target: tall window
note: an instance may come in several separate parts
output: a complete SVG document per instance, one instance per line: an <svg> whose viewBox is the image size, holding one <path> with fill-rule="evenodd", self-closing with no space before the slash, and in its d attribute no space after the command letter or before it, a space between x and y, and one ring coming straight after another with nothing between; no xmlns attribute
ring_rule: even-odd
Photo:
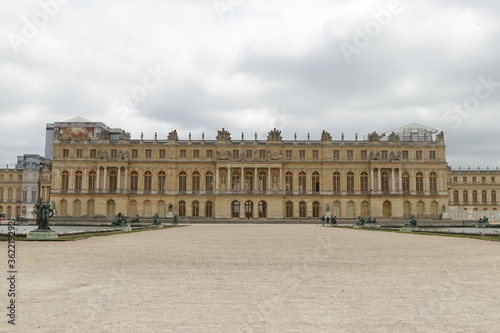
<svg viewBox="0 0 500 333"><path fill-rule="evenodd" d="M96 173L95 171L91 171L89 172L88 181L88 190L91 191L95 191L96 187Z"/></svg>
<svg viewBox="0 0 500 333"><path fill-rule="evenodd" d="M423 178L423 174L421 172L417 172L416 177L416 191L419 192L423 192L424 190Z"/></svg>
<svg viewBox="0 0 500 333"><path fill-rule="evenodd" d="M386 218L390 218L392 215L392 206L391 202L386 200L383 204L383 217Z"/></svg>
<svg viewBox="0 0 500 333"><path fill-rule="evenodd" d="M82 171L78 170L77 170L75 174L75 190L77 191L81 191L82 189L82 183L83 175Z"/></svg>
<svg viewBox="0 0 500 333"><path fill-rule="evenodd" d="M249 217L252 218L253 216L253 202L249 200L245 202L245 217Z"/></svg>
<svg viewBox="0 0 500 333"><path fill-rule="evenodd" d="M368 174L366 172L362 172L360 178L360 187L361 191L366 192L368 191Z"/></svg>
<svg viewBox="0 0 500 333"><path fill-rule="evenodd" d="M200 191L200 179L201 177L199 172L198 171L194 171L192 177L192 191L196 193Z"/></svg>
<svg viewBox="0 0 500 333"><path fill-rule="evenodd" d="M117 189L117 171L113 170L112 170L109 175L109 191L111 192L115 192Z"/></svg>
<svg viewBox="0 0 500 333"><path fill-rule="evenodd" d="M258 187L259 185L259 191L263 192L267 190L267 176L266 172L262 171L260 171L258 180L259 182Z"/></svg>
<svg viewBox="0 0 500 333"><path fill-rule="evenodd" d="M482 192L482 201L483 203L487 203L487 192L488 191L484 190Z"/></svg>
<svg viewBox="0 0 500 333"><path fill-rule="evenodd" d="M293 217L293 203L291 201L287 201L285 207L285 215L288 219L289 218Z"/></svg>
<svg viewBox="0 0 500 333"><path fill-rule="evenodd" d="M408 201L404 201L403 204L403 218L408 219L410 217L411 213L411 203Z"/></svg>
<svg viewBox="0 0 500 333"><path fill-rule="evenodd" d="M187 176L186 172L182 171L179 174L179 191L181 192L185 192L187 188Z"/></svg>
<svg viewBox="0 0 500 333"><path fill-rule="evenodd" d="M431 217L433 218L437 218L439 216L438 209L438 203L436 201L432 201L430 205L431 213Z"/></svg>
<svg viewBox="0 0 500 333"><path fill-rule="evenodd" d="M192 217L199 217L199 202L195 200L195 201L192 202Z"/></svg>
<svg viewBox="0 0 500 333"><path fill-rule="evenodd" d="M340 192L341 189L340 174L339 172L334 172L333 175L333 191L336 192Z"/></svg>
<svg viewBox="0 0 500 333"><path fill-rule="evenodd" d="M158 190L161 192L159 193L164 193L166 190L166 174L164 171L160 171L158 175Z"/></svg>
<svg viewBox="0 0 500 333"><path fill-rule="evenodd" d="M267 203L264 201L260 201L258 205L258 214L259 218L263 218L267 217Z"/></svg>
<svg viewBox="0 0 500 333"><path fill-rule="evenodd" d="M333 216L338 217L342 216L341 215L341 205L339 201L335 201L333 204L332 208L332 212Z"/></svg>
<svg viewBox="0 0 500 333"><path fill-rule="evenodd" d="M207 201L205 204L205 217L213 217L213 206L212 201Z"/></svg>
<svg viewBox="0 0 500 333"><path fill-rule="evenodd" d="M431 172L429 176L429 187L431 192L437 192L437 174L435 172Z"/></svg>
<svg viewBox="0 0 500 333"><path fill-rule="evenodd" d="M402 188L403 192L410 192L410 176L408 172L404 172L402 175Z"/></svg>
<svg viewBox="0 0 500 333"><path fill-rule="evenodd" d="M458 190L454 190L453 195L453 202L458 203L459 201L459 192Z"/></svg>
<svg viewBox="0 0 500 333"><path fill-rule="evenodd" d="M67 191L69 188L69 172L65 170L62 173L61 184L61 188L63 191Z"/></svg>
<svg viewBox="0 0 500 333"><path fill-rule="evenodd" d="M306 186L306 173L302 171L302 172L299 173L299 193L305 193L307 189Z"/></svg>
<svg viewBox="0 0 500 333"><path fill-rule="evenodd" d="M350 192L354 192L354 173L352 172L348 172L347 175L347 191Z"/></svg>
<svg viewBox="0 0 500 333"><path fill-rule="evenodd" d="M213 173L210 171L208 171L205 176L205 188L207 193L212 193L213 191Z"/></svg>
<svg viewBox="0 0 500 333"><path fill-rule="evenodd" d="M73 216L80 216L82 215L81 210L81 201L77 199L73 203Z"/></svg>
<svg viewBox="0 0 500 333"><path fill-rule="evenodd" d="M464 203L468 203L469 199L468 201L468 192L469 191L465 190L463 192L463 201Z"/></svg>
<svg viewBox="0 0 500 333"><path fill-rule="evenodd" d="M381 188L383 192L389 192L389 173L385 171L384 170L381 174Z"/></svg>
<svg viewBox="0 0 500 333"><path fill-rule="evenodd" d="M363 201L361 204L361 215L363 218L367 218L370 214L369 209L369 203L367 201Z"/></svg>
<svg viewBox="0 0 500 333"><path fill-rule="evenodd" d="M130 200L129 207L128 216L136 216L136 213L138 213L138 209L137 202L136 200L132 200L131 202Z"/></svg>
<svg viewBox="0 0 500 333"><path fill-rule="evenodd" d="M492 190L491 193L491 201L492 203L496 203L497 201L496 195L496 191L494 190Z"/></svg>
<svg viewBox="0 0 500 333"><path fill-rule="evenodd" d="M231 205L232 217L235 218L239 218L240 216L240 205L239 201L233 201Z"/></svg>
<svg viewBox="0 0 500 333"><path fill-rule="evenodd" d="M425 205L423 201L418 201L417 204L417 217L425 217Z"/></svg>
<svg viewBox="0 0 500 333"><path fill-rule="evenodd" d="M146 192L150 192L152 189L152 174L150 171L146 171L144 177L144 191Z"/></svg>
<svg viewBox="0 0 500 333"><path fill-rule="evenodd" d="M312 216L316 218L320 216L320 205L318 201L314 201L312 205Z"/></svg>
<svg viewBox="0 0 500 333"><path fill-rule="evenodd" d="M304 218L307 216L307 208L306 203L305 201L301 201L299 204L299 217Z"/></svg>
<svg viewBox="0 0 500 333"><path fill-rule="evenodd" d="M67 216L68 214L67 205L67 201L64 199L62 199L60 205L61 207L60 212L61 210L60 214L63 216Z"/></svg>
<svg viewBox="0 0 500 333"><path fill-rule="evenodd" d="M312 177L312 186L313 192L319 192L320 190L320 177L318 172L313 172Z"/></svg>
<svg viewBox="0 0 500 333"><path fill-rule="evenodd" d="M472 195L472 202L474 203L478 203L478 194L476 190L473 190Z"/></svg>
<svg viewBox="0 0 500 333"><path fill-rule="evenodd" d="M166 206L165 201L161 200L158 203L158 215L161 217L165 217L166 215Z"/></svg>
<svg viewBox="0 0 500 333"><path fill-rule="evenodd" d="M354 203L353 201L349 201L347 204L347 217L350 218L354 218L355 216L355 208Z"/></svg>
<svg viewBox="0 0 500 333"><path fill-rule="evenodd" d="M251 171L246 171L245 176L245 190L248 191L252 191L253 189L253 172Z"/></svg>
<svg viewBox="0 0 500 333"><path fill-rule="evenodd" d="M286 172L285 177L285 190L288 194L289 193L293 192L293 174L290 172Z"/></svg>
<svg viewBox="0 0 500 333"><path fill-rule="evenodd" d="M130 190L133 191L137 191L138 189L138 172L136 171L132 171L131 173Z"/></svg>
<svg viewBox="0 0 500 333"><path fill-rule="evenodd" d="M232 189L235 191L239 191L240 189L240 173L237 171L233 171L231 178Z"/></svg>
<svg viewBox="0 0 500 333"><path fill-rule="evenodd" d="M89 217L93 217L95 214L95 201L93 200L89 200L87 203L87 216Z"/></svg>
<svg viewBox="0 0 500 333"><path fill-rule="evenodd" d="M181 217L185 217L186 215L186 202L183 200L182 199L179 203L179 216Z"/></svg>

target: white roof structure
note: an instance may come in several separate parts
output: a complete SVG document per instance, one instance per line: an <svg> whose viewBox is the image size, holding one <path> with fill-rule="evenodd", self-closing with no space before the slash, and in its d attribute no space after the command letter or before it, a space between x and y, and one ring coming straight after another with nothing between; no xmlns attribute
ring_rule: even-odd
<svg viewBox="0 0 500 333"><path fill-rule="evenodd" d="M81 117L80 116L76 116L78 117L75 117L66 121L67 122L88 122L86 123L93 122L89 120Z"/></svg>
<svg viewBox="0 0 500 333"><path fill-rule="evenodd" d="M384 134L386 137L393 132L399 134L401 141L435 141L438 130L433 128L429 127L416 123L410 124L393 130L385 133Z"/></svg>

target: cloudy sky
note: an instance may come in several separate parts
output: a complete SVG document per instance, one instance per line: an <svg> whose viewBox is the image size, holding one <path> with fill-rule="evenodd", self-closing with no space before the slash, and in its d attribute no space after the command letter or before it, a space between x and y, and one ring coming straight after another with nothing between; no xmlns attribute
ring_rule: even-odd
<svg viewBox="0 0 500 333"><path fill-rule="evenodd" d="M25 0L0 2L0 167L15 162L17 156L26 153L44 153L45 124L79 116L129 131L133 138L153 139L155 131L161 140L174 128L184 140L191 131L193 139L214 138L218 129L227 128L238 139L243 131L248 139L256 133L263 139L271 128L278 127L285 139L304 138L319 139L323 128L338 140L343 132L348 140L375 131L381 133L412 123L419 123L445 132L448 161L452 167L495 167L500 165L500 65L500 2L491 0L383 1L208 0L170 1Z"/></svg>

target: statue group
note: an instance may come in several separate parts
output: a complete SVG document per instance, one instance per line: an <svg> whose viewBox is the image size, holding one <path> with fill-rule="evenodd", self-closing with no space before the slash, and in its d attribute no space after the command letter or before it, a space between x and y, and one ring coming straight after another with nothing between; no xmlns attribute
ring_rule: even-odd
<svg viewBox="0 0 500 333"><path fill-rule="evenodd" d="M53 211L51 207L50 203L42 203L42 199L40 198L38 202L35 205L36 222L38 227L37 231L38 230L51 230L49 226L49 218L53 216Z"/></svg>
<svg viewBox="0 0 500 333"><path fill-rule="evenodd" d="M404 227L407 228L416 228L417 226L417 221L414 216L415 215L411 214L409 220L405 225Z"/></svg>

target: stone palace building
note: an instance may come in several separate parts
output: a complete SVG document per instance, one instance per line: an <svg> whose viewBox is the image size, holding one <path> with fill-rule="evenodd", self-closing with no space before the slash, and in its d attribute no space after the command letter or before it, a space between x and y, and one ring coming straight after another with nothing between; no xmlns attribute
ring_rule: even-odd
<svg viewBox="0 0 500 333"><path fill-rule="evenodd" d="M374 217L381 219L407 219L411 213L418 218L474 219L485 215L494 220L498 206L496 193L500 190L500 172L496 170L450 170L446 161L444 133L428 127L413 124L380 134L373 132L362 138L333 140L330 133L323 131L320 141L300 138L284 139L278 129L270 130L266 139L235 137L226 129L219 130L214 138L180 139L174 129L164 140L154 136L154 140L132 139L125 130L110 128L102 123L77 118L47 125L45 158L38 155L20 155L16 169L0 169L0 212L10 217L31 216L34 204L39 197L55 206L58 216L112 218L119 212L130 217L152 217L156 212L163 218L168 212L168 205L172 204L174 213L182 217L210 219L293 219L321 218L329 207L332 216L339 218Z"/></svg>

